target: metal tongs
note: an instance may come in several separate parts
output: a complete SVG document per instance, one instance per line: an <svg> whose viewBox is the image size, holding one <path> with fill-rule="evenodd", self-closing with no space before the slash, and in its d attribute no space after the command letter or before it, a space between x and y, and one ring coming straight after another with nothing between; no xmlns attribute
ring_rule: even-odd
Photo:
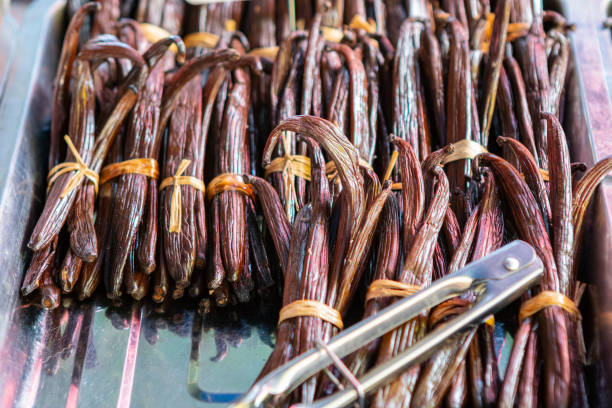
<svg viewBox="0 0 612 408"><path fill-rule="evenodd" d="M389 361L375 367L359 379L353 386L313 403L313 407L343 407L358 401L362 407L366 394L391 381L413 365L423 362L457 333L480 324L492 314L509 304L541 279L544 266L530 245L522 241L515 241L454 273L436 281L430 286L385 308L379 313L343 331L320 348L310 350L271 372L251 387L249 391L229 406L236 407L261 407L265 404L275 405L306 380L332 364L337 365L339 360L386 333L402 325L425 310L429 309L444 301L471 291L476 293L477 299L472 308L429 333L421 340Z"/></svg>

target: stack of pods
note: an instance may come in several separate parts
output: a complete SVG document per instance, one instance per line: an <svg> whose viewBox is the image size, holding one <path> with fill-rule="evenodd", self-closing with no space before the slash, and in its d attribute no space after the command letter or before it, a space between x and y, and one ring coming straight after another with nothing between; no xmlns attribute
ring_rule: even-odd
<svg viewBox="0 0 612 408"><path fill-rule="evenodd" d="M448 343L431 358L368 396L370 406L563 406L588 404L584 370L587 355L578 306L587 285L581 281L578 263L587 208L599 182L612 170L612 158L605 158L588 170L583 163L572 163L562 124L573 112L565 104L570 58L569 24L561 14L536 8L528 0L370 0L226 2L194 6L178 0L165 2L112 0L85 4L71 13L55 81L46 202L29 242L33 256L22 285L23 296L38 295L44 307L56 308L63 292L86 300L99 288L114 301L149 298L161 303L187 295L220 307L263 299L269 304L280 303L276 345L261 375L327 340L361 317L365 318L518 238L534 246L546 269L541 283L499 317L514 340L504 373L498 363L493 317ZM472 307L479 294L471 292L437 306L347 357L344 362L358 376L410 347L432 329ZM309 379L282 404L309 403L338 389L338 384L322 374Z"/></svg>

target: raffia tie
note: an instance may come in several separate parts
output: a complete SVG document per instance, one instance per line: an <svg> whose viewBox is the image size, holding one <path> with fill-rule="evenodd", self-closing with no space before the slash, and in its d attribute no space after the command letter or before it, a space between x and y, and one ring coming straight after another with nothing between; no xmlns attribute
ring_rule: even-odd
<svg viewBox="0 0 612 408"><path fill-rule="evenodd" d="M368 33L372 34L376 32L376 22L372 19L365 20L361 15L355 14L349 23L349 27L354 30L363 29Z"/></svg>
<svg viewBox="0 0 612 408"><path fill-rule="evenodd" d="M472 301L462 298L456 297L443 302L436 306L429 314L429 327L433 328L450 318L452 318L468 310L472 306Z"/></svg>
<svg viewBox="0 0 612 408"><path fill-rule="evenodd" d="M580 319L581 317L580 312L575 302L566 296L558 292L552 291L543 291L534 297L522 303L519 312L519 323L531 316L548 307L555 306L562 308L575 318Z"/></svg>
<svg viewBox="0 0 612 408"><path fill-rule="evenodd" d="M453 152L444 157L442 161L442 166L452 162L460 160L469 159L473 159L480 154L489 152L486 148L480 144L474 141L467 139L465 139L452 144L454 148Z"/></svg>
<svg viewBox="0 0 612 408"><path fill-rule="evenodd" d="M290 206L292 202L294 206L299 212L299 207L297 197L297 193L295 187L295 178L296 176L309 181L311 180L311 162L309 157L300 155L293 155L285 154L284 156L275 158L265 169L265 174L266 178L270 173L280 172L285 189L285 200L286 206Z"/></svg>
<svg viewBox="0 0 612 408"><path fill-rule="evenodd" d="M506 42L512 42L527 35L531 27L531 23L521 22L515 22L513 23L509 23L507 29L507 35ZM487 20L484 39L480 46L480 50L485 53L488 53L489 49L493 26L495 14L494 13L490 13Z"/></svg>
<svg viewBox="0 0 612 408"><path fill-rule="evenodd" d="M285 186L284 193L285 204L287 213L292 206L299 212L299 208L295 186L295 176L300 177L308 181L311 181L311 161L309 157L300 155L291 155L290 136L290 132L283 132L281 140L284 152L284 156L275 158L265 169L265 177L276 172L281 172L283 185Z"/></svg>
<svg viewBox="0 0 612 408"><path fill-rule="evenodd" d="M538 169L538 170L544 182L545 181L550 181L550 174L548 170L542 169ZM525 179L525 175L524 173L520 173L521 177L524 179Z"/></svg>
<svg viewBox="0 0 612 408"><path fill-rule="evenodd" d="M172 34L165 29L157 25L149 23L139 23L139 26L146 40L151 43L154 43L162 39L172 36ZM178 54L178 49L176 45L172 44L168 49L175 54Z"/></svg>
<svg viewBox="0 0 612 408"><path fill-rule="evenodd" d="M324 303L313 300L297 300L283 307L280 312L278 323L280 325L284 321L292 318L305 316L316 317L328 322L341 330L343 329L343 322L340 313L335 309Z"/></svg>
<svg viewBox="0 0 612 408"><path fill-rule="evenodd" d="M173 188L171 199L170 212L170 220L169 231L172 233L179 233L181 229L182 217L182 204L181 185L189 185L204 193L205 189L204 183L199 179L195 177L182 175L191 162L191 160L183 159L179 165L177 170L174 176L168 177L163 180L160 186L160 190L172 186Z"/></svg>
<svg viewBox="0 0 612 408"><path fill-rule="evenodd" d="M371 284L366 295L366 301L376 298L387 297L407 297L416 293L422 289L422 286L408 284L392 280L384 279L377 280L374 280Z"/></svg>
<svg viewBox="0 0 612 408"><path fill-rule="evenodd" d="M486 148L478 143L467 139L465 139L453 144L453 151L442 159L442 166L455 161L469 159L473 159L480 154L489 152ZM398 156L398 152L394 149L389 165L386 170L383 182L389 179L396 164ZM400 183L392 183L392 190L402 190L402 184Z"/></svg>
<svg viewBox="0 0 612 408"><path fill-rule="evenodd" d="M354 15L349 24L349 28L354 29L352 30L363 29L369 33L376 33L376 24L374 20L370 19L366 20L362 17L358 15ZM336 27L330 26L321 25L320 29L323 37L327 41L336 43L340 43L344 37L344 31ZM374 41L374 45L378 47L378 42Z"/></svg>
<svg viewBox="0 0 612 408"><path fill-rule="evenodd" d="M248 196L252 199L255 199L254 191L251 185L244 183L243 178L241 175L233 173L222 173L214 178L208 185L206 196L209 201L216 195L226 191L238 191Z"/></svg>
<svg viewBox="0 0 612 408"><path fill-rule="evenodd" d="M334 27L324 26L322 25L320 28L321 31L324 39L331 42L340 43L344 37L344 33L343 31L339 29Z"/></svg>
<svg viewBox="0 0 612 408"><path fill-rule="evenodd" d="M276 172L281 172L289 177L297 176L306 180L311 181L311 162L309 157L301 155L293 155L285 154L284 156L273 159L265 169L265 177Z"/></svg>
<svg viewBox="0 0 612 408"><path fill-rule="evenodd" d="M279 47L277 46L273 46L271 47L263 47L251 49L248 53L250 55L269 58L270 59L274 59L278 53Z"/></svg>
<svg viewBox="0 0 612 408"><path fill-rule="evenodd" d="M101 170L99 184L102 185L115 178L127 174L137 174L147 176L147 177L157 179L159 176L159 168L158 163L155 159L149 158L141 158L139 159L132 159L107 165Z"/></svg>
<svg viewBox="0 0 612 408"><path fill-rule="evenodd" d="M391 157L389 164L385 172L383 179L383 183L390 179L398 158L398 151L394 150ZM393 184L392 182L392 190L396 191L402 189L402 185L403 184L394 182Z"/></svg>
<svg viewBox="0 0 612 408"><path fill-rule="evenodd" d="M73 143L68 135L64 135L64 139L69 149L75 158L76 162L66 162L58 164L51 169L48 174L48 183L47 190L49 190L54 182L62 175L70 172L75 171L68 183L60 195L60 198L63 198L75 189L80 183L84 177L88 178L94 185L96 195L98 191L99 177L95 171L87 167Z"/></svg>
<svg viewBox="0 0 612 408"><path fill-rule="evenodd" d="M429 316L429 321L430 327L434 327L449 317L453 317L462 313L470 308L472 304L472 301L461 298L453 298L439 304ZM490 315L481 323L488 325L494 329L495 327L495 320L494 315Z"/></svg>
<svg viewBox="0 0 612 408"><path fill-rule="evenodd" d="M214 34L206 32L196 32L185 36L184 41L185 47L188 48L199 47L209 49L215 48L219 40L218 36Z"/></svg>
<svg viewBox="0 0 612 408"><path fill-rule="evenodd" d="M188 35L184 37L184 43L186 48L199 47L209 49L215 48L219 41L219 36L215 34L207 32L196 32ZM235 20L229 19L224 22L224 26L226 31L235 31L237 25Z"/></svg>

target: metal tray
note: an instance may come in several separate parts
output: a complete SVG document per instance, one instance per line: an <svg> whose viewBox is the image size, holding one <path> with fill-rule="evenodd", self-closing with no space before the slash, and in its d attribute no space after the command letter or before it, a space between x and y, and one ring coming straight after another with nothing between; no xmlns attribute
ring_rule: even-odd
<svg viewBox="0 0 612 408"><path fill-rule="evenodd" d="M17 21L8 13L9 9L7 2L0 0L0 102L4 94L4 90L9 70L15 54L16 39L14 34L17 30L18 26Z"/></svg>
<svg viewBox="0 0 612 408"><path fill-rule="evenodd" d="M51 100L51 89L66 21L64 17L65 1L39 0L26 13L15 59L0 106L0 258L0 366L0 406L30 407L85 406L91 407L122 406L222 406L246 390L258 374L273 346L276 311L260 304L203 312L200 305L186 301L160 306L144 302L114 308L102 297L81 304L67 299L53 312L22 302L18 294L23 272L31 255L25 244L43 205ZM566 107L572 111L571 120L565 124L574 161L592 162L612 152L612 138L607 137L612 125L612 112L599 42L601 21L605 14L596 0L553 2L550 6L564 12L578 26L572 37L574 56ZM585 322L590 339L599 339L604 371L595 370L591 378L598 378L592 392L596 406L610 400L605 380L612 377L612 320L612 300L605 295L612 290L612 277L606 272L612 269L612 183L607 179L590 208L585 250L581 263L585 279L596 284L585 305Z"/></svg>

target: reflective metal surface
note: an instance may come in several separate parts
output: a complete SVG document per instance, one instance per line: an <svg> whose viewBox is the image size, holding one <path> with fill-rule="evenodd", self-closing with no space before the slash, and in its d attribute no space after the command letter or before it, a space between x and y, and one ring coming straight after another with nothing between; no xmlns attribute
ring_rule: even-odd
<svg viewBox="0 0 612 408"><path fill-rule="evenodd" d="M30 258L26 243L42 207L48 148L47 133L50 116L52 84L65 23L64 1L38 0L27 10L17 42L14 61L6 76L4 95L0 100L0 302L0 406L31 407L85 406L89 407L126 406L223 406L249 388L271 350L277 311L258 305L199 313L200 305L187 303L170 304L163 308L147 303L113 307L102 298L80 305L67 299L58 310L46 311L22 301L18 294L23 272ZM601 29L606 7L598 0L544 2L547 9L551 6L564 12L578 26L572 37L574 56L566 97L569 120L565 124L574 161L593 163L595 159L611 154L612 111L605 67L611 66L604 38L609 41L611 37ZM612 183L608 180L598 194L590 210L581 268L583 278L596 285L583 302L584 325L589 345L599 338L599 360L607 371L599 371L600 363L588 377L597 401L611 401L605 378L612 378L612 305L612 236ZM496 328L497 350L506 350L511 340L499 323Z"/></svg>
<svg viewBox="0 0 612 408"><path fill-rule="evenodd" d="M273 340L269 336L272 321L263 319L257 307L245 307L238 310L214 310L210 313L201 313L196 305L180 302L165 308L152 304L134 304L117 309L100 302L89 302L79 305L67 300L60 308L50 311L34 306L24 305L15 310L2 350L3 369L0 386L0 406L38 407L81 406L93 407L122 406L189 406L201 401L211 406L223 406L234 399L251 384L271 350Z"/></svg>
<svg viewBox="0 0 612 408"><path fill-rule="evenodd" d="M15 19L5 11L8 10L8 5L4 4L0 0L0 103L4 95L4 90L9 71L14 58L16 42L16 34L18 25ZM4 10L5 15L2 14Z"/></svg>

